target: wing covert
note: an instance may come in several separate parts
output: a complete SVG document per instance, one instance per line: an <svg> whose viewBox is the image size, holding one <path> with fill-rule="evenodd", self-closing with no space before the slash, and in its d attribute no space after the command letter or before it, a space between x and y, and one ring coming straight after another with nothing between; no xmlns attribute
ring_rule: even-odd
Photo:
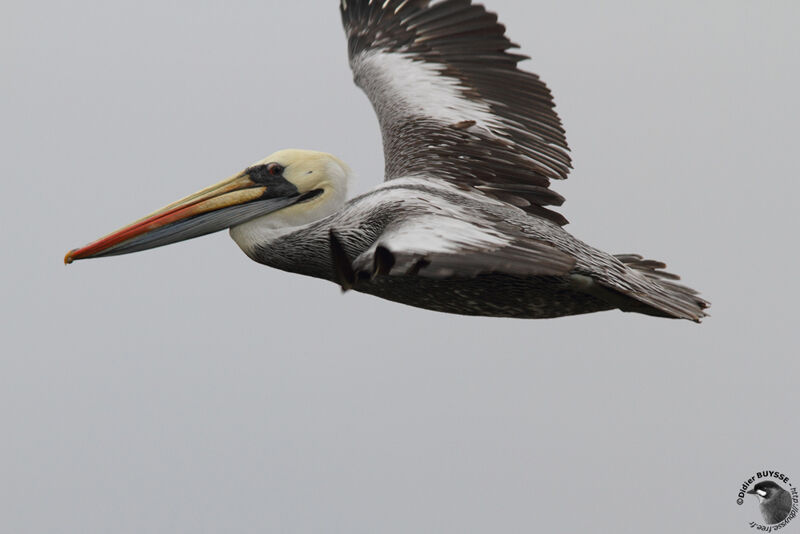
<svg viewBox="0 0 800 534"><path fill-rule="evenodd" d="M480 220L455 219L442 214L426 214L397 219L386 227L381 235L372 246L353 261L354 278L371 278L377 276L401 276L408 275L439 279L458 279L473 278L482 274L501 273L523 277L534 276L559 276L569 273L576 263L574 258L549 244L526 236L511 225L504 225L501 221L490 224Z"/></svg>
<svg viewBox="0 0 800 534"><path fill-rule="evenodd" d="M505 35L505 28L497 22L497 16L468 0L447 0L432 3L428 0L341 0L341 13L348 40L350 62L356 84L364 90L377 113L383 137L387 180L410 175L430 177L477 189L488 195L561 224L568 222L563 216L544 207L561 205L565 198L549 189L550 180L567 178L571 165L566 138L549 90L537 75L519 70L516 64L527 57L509 52L516 47Z"/></svg>

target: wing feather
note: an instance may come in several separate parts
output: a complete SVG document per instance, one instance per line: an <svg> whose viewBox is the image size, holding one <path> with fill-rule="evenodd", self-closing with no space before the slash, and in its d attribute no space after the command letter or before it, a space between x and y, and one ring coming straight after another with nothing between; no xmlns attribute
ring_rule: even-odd
<svg viewBox="0 0 800 534"><path fill-rule="evenodd" d="M387 180L412 175L424 176L475 188L489 195L561 224L566 224L564 217L544 206L560 206L564 198L549 190L550 180L567 178L571 165L566 138L549 90L537 75L517 69L517 63L528 57L508 51L517 47L505 35L505 27L498 23L496 15L467 0L446 0L432 3L428 0L341 0L341 11L355 81L366 93L377 113L383 135Z"/></svg>
<svg viewBox="0 0 800 534"><path fill-rule="evenodd" d="M491 273L503 273L522 277L535 276L559 276L569 273L576 263L574 258L549 244L526 236L514 227L502 223L477 220L455 219L445 214L424 214L395 220L387 226L373 245L354 260L353 269L356 278L372 278L376 276L398 276L409 275L440 279L447 278L463 279Z"/></svg>

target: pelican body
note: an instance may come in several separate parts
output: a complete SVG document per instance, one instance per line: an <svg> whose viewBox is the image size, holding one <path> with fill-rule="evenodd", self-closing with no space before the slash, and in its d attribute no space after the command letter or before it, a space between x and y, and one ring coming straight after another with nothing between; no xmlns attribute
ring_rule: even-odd
<svg viewBox="0 0 800 534"><path fill-rule="evenodd" d="M536 75L519 70L516 64L526 57L508 52L514 47L494 15L467 0L342 0L340 5L355 82L365 91L378 116L382 132L386 165L384 183L367 193L347 201L351 169L334 155L304 150L281 150L222 182L172 204L66 256L65 261L137 252L225 229L248 257L273 268L332 281L343 288L418 307L453 314L526 318L549 318L615 309L700 322L708 303L692 290L676 283L677 277L662 270L666 265L631 254L613 256L583 243L564 230L566 219L551 208L565 201L549 187L552 179L566 179L571 165L564 133L547 87Z"/></svg>

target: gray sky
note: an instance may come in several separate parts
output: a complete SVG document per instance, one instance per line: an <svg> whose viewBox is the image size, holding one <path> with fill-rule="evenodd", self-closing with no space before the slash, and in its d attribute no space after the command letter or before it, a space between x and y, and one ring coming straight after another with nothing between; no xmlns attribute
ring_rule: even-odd
<svg viewBox="0 0 800 534"><path fill-rule="evenodd" d="M366 98L352 85L336 1L180 2L10 2L0 22L0 117L3 260L0 377L0 532L654 532L749 532L748 521L760 519L755 501L734 504L740 482L758 469L780 469L800 482L798 295L798 65L800 5L797 1L553 2L486 0L532 60L524 66L540 74L553 90L573 151L575 172L554 188L568 198L563 210L575 236L612 253L637 252L662 260L714 303L703 326L615 312L545 321L466 318L423 311L353 293L342 296L335 285L263 268L247 259L225 233L135 255L61 266L62 254L284 147L335 152L358 172L357 192L383 179L378 126Z"/></svg>

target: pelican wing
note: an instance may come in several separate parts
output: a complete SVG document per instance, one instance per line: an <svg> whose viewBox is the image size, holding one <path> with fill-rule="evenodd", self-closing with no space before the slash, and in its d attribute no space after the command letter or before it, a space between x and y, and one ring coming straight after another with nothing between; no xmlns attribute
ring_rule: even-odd
<svg viewBox="0 0 800 534"><path fill-rule="evenodd" d="M502 273L523 277L530 276L557 276L569 273L576 263L574 258L548 244L526 236L511 224L495 221L455 219L444 214L431 213L399 219L390 223L372 246L353 261L353 270L356 279L386 275L391 276L409 275L440 279L453 278L461 279L472 278L481 274Z"/></svg>
<svg viewBox="0 0 800 534"><path fill-rule="evenodd" d="M348 39L350 62L356 84L364 90L378 115L383 137L387 180L405 176L420 175L478 189L486 194L563 225L567 219L544 206L560 206L565 198L549 189L550 180L567 178L570 167L567 142L549 90L537 75L519 70L516 64L527 57L508 52L515 46L505 35L505 28L497 22L497 16L468 0L446 0L432 3L428 0L341 0L341 12Z"/></svg>

